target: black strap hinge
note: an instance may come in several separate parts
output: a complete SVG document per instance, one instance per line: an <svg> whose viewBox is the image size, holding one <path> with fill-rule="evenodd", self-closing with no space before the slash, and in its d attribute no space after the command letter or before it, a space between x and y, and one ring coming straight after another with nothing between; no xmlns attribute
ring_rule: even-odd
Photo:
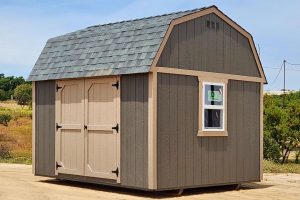
<svg viewBox="0 0 300 200"><path fill-rule="evenodd" d="M56 85L56 91L57 93L59 89L62 89L62 87L59 87L57 83Z"/></svg>
<svg viewBox="0 0 300 200"><path fill-rule="evenodd" d="M56 125L56 130L57 132L59 128L63 128L62 127L60 124L59 126L57 122Z"/></svg>
<svg viewBox="0 0 300 200"><path fill-rule="evenodd" d="M119 130L119 124L118 124L114 127L111 128L115 130L116 130L117 134Z"/></svg>
<svg viewBox="0 0 300 200"><path fill-rule="evenodd" d="M60 167L61 167L63 166L57 163L59 162L56 162L56 170Z"/></svg>
<svg viewBox="0 0 300 200"><path fill-rule="evenodd" d="M119 170L117 166L117 169L110 172L117 174L116 175L118 178L119 172Z"/></svg>
<svg viewBox="0 0 300 200"><path fill-rule="evenodd" d="M119 88L119 81L118 81L114 84L112 84L112 86L117 88L118 90Z"/></svg>

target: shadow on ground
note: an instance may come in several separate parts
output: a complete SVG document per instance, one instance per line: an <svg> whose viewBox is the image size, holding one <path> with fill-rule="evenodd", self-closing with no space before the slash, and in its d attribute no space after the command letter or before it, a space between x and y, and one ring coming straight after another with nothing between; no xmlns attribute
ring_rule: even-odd
<svg viewBox="0 0 300 200"><path fill-rule="evenodd" d="M39 181L40 182L50 184L61 185L71 187L76 187L99 191L127 195L131 195L139 197L145 197L159 199L177 197L178 190L170 191L161 191L157 192L149 191L145 191L134 189L127 188L123 188L116 186L112 186L102 185L90 183L85 183L73 181L63 180L51 179ZM227 186L221 186L205 187L199 188L185 189L181 196L190 196L202 194L223 193L221 192L231 191L236 189L236 185L229 185ZM240 190L265 189L264 188L272 187L274 185L269 185L257 183L248 183L246 184L242 184Z"/></svg>

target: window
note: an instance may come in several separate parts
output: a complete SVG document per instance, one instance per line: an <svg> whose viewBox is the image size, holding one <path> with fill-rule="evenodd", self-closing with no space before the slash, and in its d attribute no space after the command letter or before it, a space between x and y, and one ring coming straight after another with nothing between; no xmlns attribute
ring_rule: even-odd
<svg viewBox="0 0 300 200"><path fill-rule="evenodd" d="M203 110L203 129L204 131L217 130L224 130L224 84L210 83L204 82L203 85L203 95L204 99Z"/></svg>
<svg viewBox="0 0 300 200"><path fill-rule="evenodd" d="M199 130L198 136L227 136L226 115L226 83L224 81L216 82L203 82L199 80L199 85L201 86L199 92L200 105L199 106Z"/></svg>

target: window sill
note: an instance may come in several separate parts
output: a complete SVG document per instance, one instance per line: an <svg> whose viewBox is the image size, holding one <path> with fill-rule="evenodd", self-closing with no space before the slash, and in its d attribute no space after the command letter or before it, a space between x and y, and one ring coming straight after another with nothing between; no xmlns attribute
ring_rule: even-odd
<svg viewBox="0 0 300 200"><path fill-rule="evenodd" d="M227 137L228 135L228 131L198 131L198 132L197 136L206 137Z"/></svg>

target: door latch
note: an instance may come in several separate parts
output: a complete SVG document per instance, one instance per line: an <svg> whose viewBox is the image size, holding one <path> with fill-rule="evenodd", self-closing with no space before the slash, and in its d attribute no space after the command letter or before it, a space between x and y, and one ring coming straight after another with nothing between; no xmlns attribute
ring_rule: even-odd
<svg viewBox="0 0 300 200"><path fill-rule="evenodd" d="M56 162L56 170L60 167L61 167L63 166L57 163L59 162Z"/></svg>
<svg viewBox="0 0 300 200"><path fill-rule="evenodd" d="M117 134L119 130L119 125L118 124L114 127L111 128L115 130L116 130Z"/></svg>
<svg viewBox="0 0 300 200"><path fill-rule="evenodd" d="M119 174L119 170L117 166L117 169L112 171L111 172L115 174L116 174L117 178Z"/></svg>
<svg viewBox="0 0 300 200"><path fill-rule="evenodd" d="M56 125L56 130L57 132L59 128L63 128L62 127L60 124L59 126L57 122Z"/></svg>

